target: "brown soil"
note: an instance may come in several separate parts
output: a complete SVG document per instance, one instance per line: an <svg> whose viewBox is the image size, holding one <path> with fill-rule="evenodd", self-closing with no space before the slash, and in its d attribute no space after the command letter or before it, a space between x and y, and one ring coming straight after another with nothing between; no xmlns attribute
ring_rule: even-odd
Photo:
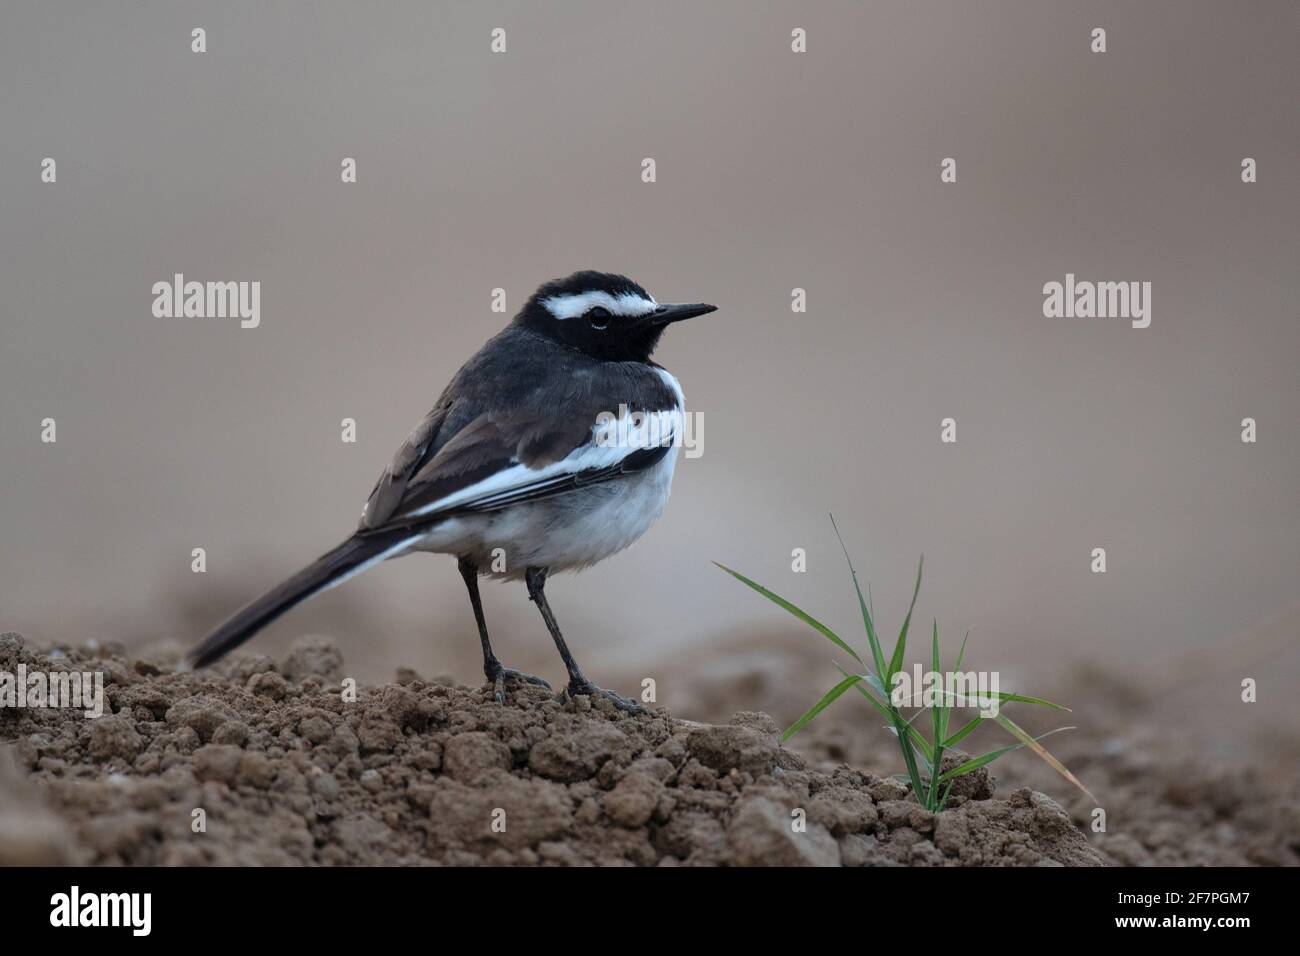
<svg viewBox="0 0 1300 956"><path fill-rule="evenodd" d="M1065 668L1056 683L1035 688L1051 699L1069 704L1074 712L1062 715L1023 706L1012 716L1036 734L1065 723L1076 728L1044 742L1089 788L1106 814L1104 832L1092 832L1094 804L1036 757L1022 750L1005 757L989 767L1000 789L1031 787L1059 800L1074 823L1110 866L1300 866L1300 741L1291 729L1255 720L1224 730L1232 706L1178 689L1155 694L1147 674L1121 675L1084 664ZM668 706L691 706L694 716L713 720L741 701L762 701L784 728L792 722L838 678L816 637L780 632L739 638L732 647L712 645L708 667L698 663L685 673L664 676ZM786 745L818 768L845 762L887 773L902 772L901 758L896 744L866 703L849 695L826 710ZM980 752L1012 742L994 727L968 737L971 752Z"/></svg>
<svg viewBox="0 0 1300 956"><path fill-rule="evenodd" d="M317 638L301 642L281 661L247 654L200 673L174 671L175 660L129 660L118 648L70 649L49 655L28 649L17 634L0 635L0 670L101 670L111 712L93 721L70 709L0 709L0 863L164 864L1076 865L1100 865L1105 860L1053 800L1026 787L998 797L984 771L965 776L953 807L935 816L920 809L896 782L847 766L817 766L777 743L777 725L764 713L739 713L718 726L677 720L663 712L629 718L601 702L561 699L539 688L515 688L506 706L496 704L485 691L402 674L394 684L361 689L350 704L339 693L344 663L334 644ZM195 833L199 809L206 828Z"/></svg>

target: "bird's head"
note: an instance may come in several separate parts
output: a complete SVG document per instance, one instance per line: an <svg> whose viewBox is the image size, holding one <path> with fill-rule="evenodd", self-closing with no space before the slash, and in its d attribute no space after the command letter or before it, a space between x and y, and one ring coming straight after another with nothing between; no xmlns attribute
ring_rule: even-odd
<svg viewBox="0 0 1300 956"><path fill-rule="evenodd" d="M592 271L584 271L543 284L530 298L514 321L522 326L598 359L613 361L645 361L650 358L665 328L671 323L715 311L716 306L704 304L660 304L642 287L624 276Z"/></svg>

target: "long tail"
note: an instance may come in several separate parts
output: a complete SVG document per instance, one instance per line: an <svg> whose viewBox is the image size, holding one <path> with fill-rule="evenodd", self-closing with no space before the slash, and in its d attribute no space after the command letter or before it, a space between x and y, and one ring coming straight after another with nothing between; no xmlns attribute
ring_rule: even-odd
<svg viewBox="0 0 1300 956"><path fill-rule="evenodd" d="M214 662L244 642L280 616L309 598L356 575L387 558L395 555L420 536L405 528L353 536L236 613L207 636L189 655L193 666L202 667Z"/></svg>

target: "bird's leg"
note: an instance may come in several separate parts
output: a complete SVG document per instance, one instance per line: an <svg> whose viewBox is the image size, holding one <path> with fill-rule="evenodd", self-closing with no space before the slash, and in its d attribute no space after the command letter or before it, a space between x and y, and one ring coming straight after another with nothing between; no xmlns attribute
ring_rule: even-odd
<svg viewBox="0 0 1300 956"><path fill-rule="evenodd" d="M543 679L504 667L496 657L491 648L478 586L478 568L466 558L459 558L458 567L468 590L481 642L484 660L483 665L486 678L494 687L494 696L498 703L505 704L505 680L512 679L543 686L549 690L551 686Z"/></svg>
<svg viewBox="0 0 1300 956"><path fill-rule="evenodd" d="M550 632L569 675L569 682L566 692L571 696L580 695L604 697L621 710L631 714L642 714L647 712L643 706L614 692L597 686L585 676L566 645L555 617L544 595L544 588L547 571L546 567L528 567L524 575L530 598L537 606Z"/></svg>

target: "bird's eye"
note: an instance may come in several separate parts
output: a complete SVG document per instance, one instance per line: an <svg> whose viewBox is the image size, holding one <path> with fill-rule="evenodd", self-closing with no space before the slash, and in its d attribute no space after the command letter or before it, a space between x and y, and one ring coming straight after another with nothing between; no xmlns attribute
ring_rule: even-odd
<svg viewBox="0 0 1300 956"><path fill-rule="evenodd" d="M585 316L593 329L602 330L607 328L610 317L610 312L603 307L598 306L589 310Z"/></svg>

